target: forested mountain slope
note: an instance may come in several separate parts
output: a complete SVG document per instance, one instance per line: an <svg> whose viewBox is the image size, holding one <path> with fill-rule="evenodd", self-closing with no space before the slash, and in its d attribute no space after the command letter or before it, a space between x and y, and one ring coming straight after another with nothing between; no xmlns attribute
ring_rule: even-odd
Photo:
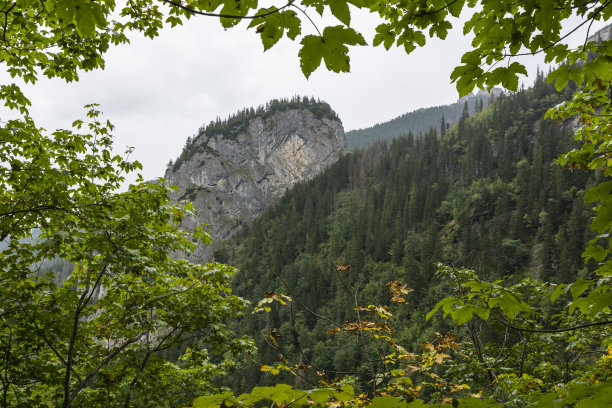
<svg viewBox="0 0 612 408"><path fill-rule="evenodd" d="M298 184L253 224L247 235L224 244L225 258L241 269L235 284L236 293L257 302L267 292L286 293L295 298L292 307L249 316L240 326L255 338L260 349L260 362L239 370L233 378L235 388L249 389L253 385L293 380L282 376L274 377L259 370L259 364L279 361L279 354L263 340L273 327L280 340L283 358L313 366L331 378L349 374L366 377L369 369L357 337L325 334L337 324L356 318L355 304L390 304L385 282L397 279L414 289L406 305L396 313L403 324L396 337L409 349L418 348L419 342L449 328L441 318L425 324L425 315L449 290L434 279L435 262L474 268L481 276L492 280L508 275L566 282L585 272L580 255L590 234L587 227L590 214L582 195L594 176L555 165L555 159L572 146L571 125L541 120L545 111L571 95L571 88L560 94L539 75L534 87L509 96L501 96L492 106L473 117L465 117L450 129L434 129L423 136L398 138L388 146L383 142L345 156L310 182ZM314 369L305 373L316 382Z"/></svg>
<svg viewBox="0 0 612 408"><path fill-rule="evenodd" d="M479 112L486 107L497 97L502 93L501 89L495 88L489 93L482 91L464 97L452 104L418 109L404 114L387 122L377 124L369 128L352 130L346 133L347 142L350 149L365 148L380 140L390 143L394 139L401 136L406 136L411 133L417 137L421 137L433 127L440 128L442 123L446 126L455 124L461 117L466 107L470 115Z"/></svg>
<svg viewBox="0 0 612 408"><path fill-rule="evenodd" d="M229 238L244 226L248 226L271 203L297 182L311 179L348 151L342 124L334 112L327 103L310 98L296 96L291 99L273 100L257 108L246 108L224 120L218 119L201 128L193 138L189 138L181 154L174 162L170 162L165 174L166 183L179 188L176 200L188 199L198 211L198 219L185 219L184 224L188 229L205 222L215 243ZM210 261L213 256L212 246L201 245L192 256L200 261Z"/></svg>

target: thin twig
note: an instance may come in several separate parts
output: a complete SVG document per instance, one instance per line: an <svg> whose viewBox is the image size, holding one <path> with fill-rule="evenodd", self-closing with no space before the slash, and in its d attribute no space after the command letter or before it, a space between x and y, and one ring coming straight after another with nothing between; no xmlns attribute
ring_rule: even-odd
<svg viewBox="0 0 612 408"><path fill-rule="evenodd" d="M535 333L558 333L577 330L594 326L612 324L612 321L605 321L586 324L567 328L557 329L530 329L514 326L510 324L503 321L497 321L501 324L510 328L521 331Z"/></svg>
<svg viewBox="0 0 612 408"><path fill-rule="evenodd" d="M172 0L161 0L162 2L170 4L183 10L189 12L193 14L205 16L222 18L241 19L253 19L262 18L272 14L278 13L284 9L292 5L293 1L289 1L288 3L281 7L261 14L250 15L244 16L224 14L220 14L208 12L203 12L183 5L179 2Z"/></svg>
<svg viewBox="0 0 612 408"><path fill-rule="evenodd" d="M320 37L323 38L323 36L317 26L307 13L302 9L295 5L291 3L290 6L297 9L298 10L304 14L314 27Z"/></svg>
<svg viewBox="0 0 612 408"><path fill-rule="evenodd" d="M422 17L426 15L431 15L436 14L448 8L458 1L454 0L449 3L448 3L444 6L436 10L430 11L425 11L427 10L418 13L412 14L411 17Z"/></svg>
<svg viewBox="0 0 612 408"><path fill-rule="evenodd" d="M4 12L5 16L5 18L3 30L3 37L2 41L5 42L6 42L6 34L8 23L8 15L11 11L16 5L16 3L14 3L8 10Z"/></svg>
<svg viewBox="0 0 612 408"><path fill-rule="evenodd" d="M43 341L46 343L60 361L67 367L68 367L65 359L61 356L59 352L45 335L38 325L34 318L29 314L24 306L19 302L17 302L21 308L25 315L30 321L33 325L35 330ZM72 372L79 381L82 381L79 375L74 368L71 368Z"/></svg>

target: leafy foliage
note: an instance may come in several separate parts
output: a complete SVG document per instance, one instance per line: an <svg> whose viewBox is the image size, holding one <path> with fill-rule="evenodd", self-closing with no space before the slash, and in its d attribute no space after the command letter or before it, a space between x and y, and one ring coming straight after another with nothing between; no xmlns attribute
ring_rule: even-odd
<svg viewBox="0 0 612 408"><path fill-rule="evenodd" d="M304 37L301 42L302 48L299 52L301 68L305 76L309 77L320 64L323 59L327 69L334 72L350 72L350 59L348 56L348 49L347 45L367 45L362 35L350 27L346 28L339 26L331 26L325 28L321 36L309 35Z"/></svg>
<svg viewBox="0 0 612 408"><path fill-rule="evenodd" d="M130 186L128 192L118 192L125 174L140 168L140 164L112 154L112 125L101 121L97 106L90 106L86 121L78 120L73 123L74 130L59 130L50 135L42 134L28 114L24 98L15 88L11 88L13 101L22 109L23 117L7 121L0 130L0 240L6 244L0 251L0 353L2 357L1 406L55 406L121 404L128 406L177 406L210 387L210 378L231 366L230 355L220 359L213 354L236 353L251 350L251 340L234 338L226 325L228 320L238 317L247 303L231 293L228 283L235 271L232 267L220 264L197 265L170 257L174 253L191 251L198 241L209 242L210 238L201 226L189 233L177 228L182 218L193 213L193 207L172 205L169 196L173 190L160 180ZM65 280L57 280L57 258L72 263L73 269ZM163 352L179 346L183 351L178 359L168 359Z"/></svg>
<svg viewBox="0 0 612 408"><path fill-rule="evenodd" d="M579 59L586 61L587 54L596 55L582 70L563 65L552 74L559 82L559 90L570 80L580 83L584 77L589 85L606 78L609 45L595 42L573 49L563 43L562 23L574 14L586 22L609 19L612 9L607 1L572 0L516 3L509 0L451 1L436 0L392 2L328 0L306 0L299 5L290 2L260 9L258 0L220 1L195 0L186 3L172 0L133 0L120 7L115 2L87 3L64 0L53 0L44 4L31 0L4 5L2 12L5 16L2 57L11 75L23 77L27 81L34 81L39 73L76 81L80 69L88 70L103 67L103 55L110 46L127 42L126 32L134 30L153 38L165 24L175 26L196 15L217 16L224 27L230 28L245 18L260 36L265 50L275 45L284 35L293 40L300 40L300 64L305 75L309 76L324 62L327 69L336 72L345 72L350 69L349 46L367 45L365 38L351 24L351 5L376 15L381 19L371 44L389 49L393 45L404 48L408 54L427 43L427 37L445 39L448 31L462 12L469 9L471 16L463 25L464 35L473 34L472 50L466 52L451 77L461 95L466 95L476 87L485 88L501 85L510 90L518 90L519 75L527 75L524 66L515 60L501 67L497 64L514 56L543 52L547 62L560 63L567 60L572 64ZM312 10L322 16L328 13L342 24L316 28L317 35L303 34L302 25L304 19L313 25Z"/></svg>
<svg viewBox="0 0 612 408"><path fill-rule="evenodd" d="M471 336L473 343L474 357L486 371L493 386L500 387L497 391L499 396L520 405L542 403L536 398L534 402L529 395L535 390L562 392L558 396L552 392L544 399L554 406L555 399L562 406L573 399L584 397L585 384L606 383L611 349L610 344L609 309L602 310L588 297L581 296L589 286L589 281L582 278L570 285L557 285L526 279L514 285L505 285L501 280L493 283L485 282L472 271L440 265L438 274L452 278L457 295L441 300L428 315L428 319L441 309L458 325L463 325ZM497 350L494 342L484 344L481 339L483 323L504 334L502 348ZM587 301L591 306L585 311L590 312L591 307L598 310L596 314L578 313L576 303ZM572 296L564 305L553 307L554 303L565 292ZM561 349L572 358L569 366L556 350ZM597 318L596 322L583 321L584 317ZM599 396L594 398L594 406L600 402ZM508 369L513 365L517 366L512 372Z"/></svg>
<svg viewBox="0 0 612 408"><path fill-rule="evenodd" d="M279 405L305 406L322 405L329 401L335 401L340 402L354 399L355 395L351 386L338 387L337 389L324 388L305 391L294 389L290 386L285 384L279 384L273 387L256 387L249 393L234 397L231 392L209 396L200 397L195 400L193 404L193 408L207 408L218 407L222 405L229 406L262 406L261 404L265 402L269 402L270 406Z"/></svg>

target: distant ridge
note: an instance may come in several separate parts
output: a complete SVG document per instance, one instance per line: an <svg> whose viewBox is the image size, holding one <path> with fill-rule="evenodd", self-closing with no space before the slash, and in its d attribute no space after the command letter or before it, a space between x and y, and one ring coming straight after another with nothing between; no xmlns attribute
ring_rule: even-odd
<svg viewBox="0 0 612 408"><path fill-rule="evenodd" d="M480 107L480 102L485 109L491 101L504 92L500 88L493 88L490 93L483 91L465 96L452 104L419 109L402 115L387 122L377 124L368 128L348 131L346 135L348 147L352 150L359 148L365 148L380 140L384 140L388 143L399 136L411 133L416 136L424 135L432 128L440 129L443 117L446 124L452 125L459 120L463 112L465 104L467 101L469 114L473 115Z"/></svg>

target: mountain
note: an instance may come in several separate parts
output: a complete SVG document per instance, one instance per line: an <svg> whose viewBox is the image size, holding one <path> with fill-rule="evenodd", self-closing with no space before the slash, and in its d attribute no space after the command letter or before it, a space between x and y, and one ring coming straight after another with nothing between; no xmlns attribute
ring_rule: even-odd
<svg viewBox="0 0 612 408"><path fill-rule="evenodd" d="M440 130L443 122L445 127L451 126L461 118L467 104L468 113L472 115L486 107L503 92L498 88L493 88L490 93L481 90L475 94L470 94L461 98L454 104L423 108L402 115L387 122L381 123L368 128L348 131L346 135L348 145L351 150L358 148L366 148L379 140L383 140L389 143L394 139L402 135L412 134L418 137L428 132L433 128Z"/></svg>
<svg viewBox="0 0 612 408"><path fill-rule="evenodd" d="M612 24L610 24L605 27L599 30L594 34L588 37L588 38L586 42L596 41L594 42L609 41L612 37Z"/></svg>
<svg viewBox="0 0 612 408"><path fill-rule="evenodd" d="M559 93L539 74L534 87L509 95L503 95L481 113L460 119L457 124L441 133L434 129L420 137L410 136L397 138L389 144L381 141L346 155L309 182L298 183L251 225L248 232L223 244L226 260L239 268L233 292L255 302L284 292L294 300L289 307L272 307L269 313L248 314L235 328L254 337L260 352L258 362L240 367L233 375L231 387L245 391L253 386L294 381L291 375L272 376L260 370L261 363L273 367L286 361L309 369L302 376L315 384L323 373L329 378L353 375L365 390L372 360L380 361L385 352L361 343L358 335L330 333L345 323L360 319L356 306L383 305L390 308L397 320L395 340L411 352L421 351L421 343L435 337L435 332L445 333L453 328L438 315L425 322L425 314L451 292L451 283L436 276L436 262L474 269L482 278L492 281L506 277L515 283L526 277L559 283L572 281L578 276L588 276L594 265L584 265L581 256L585 243L594 235L587 227L592 214L584 199L585 190L601 181L601 175L575 171L554 164L558 156L575 146L571 125L541 119L548 108L570 98L575 88ZM414 290L401 307L391 303L386 282L398 280ZM525 372L536 376L537 366L525 366ZM564 355L554 355L554 360L562 366ZM496 340L495 334L487 332L487 341Z"/></svg>
<svg viewBox="0 0 612 408"><path fill-rule="evenodd" d="M256 109L245 109L223 121L219 119L200 130L196 136L189 138L181 155L176 161L169 164L165 176L167 184L178 187L177 200L187 199L193 203L199 214L197 220L186 220L187 227L203 222L207 223L214 242L228 239L243 227L249 225L269 205L289 188L299 182L309 180L336 161L348 151L342 124L328 104L312 99L295 97L290 100L274 100ZM212 247L200 247L194 257L199 260L209 260L212 254Z"/></svg>

